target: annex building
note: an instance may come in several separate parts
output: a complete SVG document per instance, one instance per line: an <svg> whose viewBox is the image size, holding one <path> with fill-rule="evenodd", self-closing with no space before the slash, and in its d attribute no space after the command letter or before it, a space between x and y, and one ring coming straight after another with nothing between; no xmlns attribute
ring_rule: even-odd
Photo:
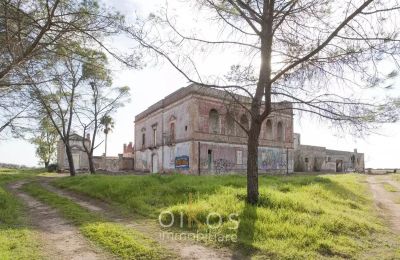
<svg viewBox="0 0 400 260"><path fill-rule="evenodd" d="M247 135L236 122L249 126L250 118L245 109L239 105L233 104L232 99L224 90L200 87L196 85L190 85L174 92L153 105L135 117L135 143L134 148L135 170L145 172L181 172L193 174L236 172L245 172L247 161ZM345 170L355 166L355 161L363 165L363 154L358 154L352 159L352 153L342 152L337 157L332 150L324 150L324 154L320 153L320 147L308 147L300 145L300 136L293 134L293 110L291 104L287 102L273 103L273 112L265 121L262 126L259 142L258 163L260 173L290 173L297 170L306 171L318 170L322 171ZM250 99L243 96L235 95L235 99L240 99L243 104ZM334 168L332 162L336 163Z"/></svg>

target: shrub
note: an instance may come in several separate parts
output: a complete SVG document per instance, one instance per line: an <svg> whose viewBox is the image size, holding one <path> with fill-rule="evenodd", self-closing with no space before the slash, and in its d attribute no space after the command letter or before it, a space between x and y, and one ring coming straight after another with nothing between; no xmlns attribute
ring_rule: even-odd
<svg viewBox="0 0 400 260"><path fill-rule="evenodd" d="M58 165L56 164L50 164L47 168L48 172L53 172L57 171L58 167Z"/></svg>

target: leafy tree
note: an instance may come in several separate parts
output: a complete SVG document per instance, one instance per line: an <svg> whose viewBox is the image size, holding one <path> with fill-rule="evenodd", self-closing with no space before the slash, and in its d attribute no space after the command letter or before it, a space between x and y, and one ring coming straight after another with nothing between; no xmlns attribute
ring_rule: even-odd
<svg viewBox="0 0 400 260"><path fill-rule="evenodd" d="M85 62L83 65L82 70L85 82L91 86L80 90L81 94L80 99L75 108L75 112L84 136L85 136L89 133L91 137L90 143L89 147L84 139L82 143L89 160L89 168L91 173L95 173L95 169L93 161L93 156L94 150L103 142L96 143L98 134L103 127L106 138L105 143L107 148L107 139L108 133L113 126L113 123L109 115L116 112L125 102L129 102L129 87L112 87L112 83L109 70L107 68L107 58L103 53L89 49L86 49Z"/></svg>
<svg viewBox="0 0 400 260"><path fill-rule="evenodd" d="M25 86L30 85L34 81L37 86L53 80L48 77L36 76L48 66L49 62L62 46L68 48L68 42L85 42L90 38L92 47L97 43L100 47L103 37L116 33L118 30L115 23L123 18L119 13L106 9L95 0L0 0L0 119L0 130L10 129L17 134L21 127L26 128L30 121L23 120L30 117L28 106L13 106L13 102L20 104L29 104L29 100L23 98L27 96L21 95L26 90ZM29 77L25 74L29 69Z"/></svg>
<svg viewBox="0 0 400 260"><path fill-rule="evenodd" d="M192 9L198 8L198 12L192 12L196 22L192 23L194 28L187 28L188 20L182 21L178 14L171 16L168 8L159 15L152 15L139 27L135 25L125 25L124 29L133 41L139 41L143 47L163 57L189 81L203 87L224 89L228 97L228 105L234 104L247 113L250 118L250 126L242 125L239 119L234 121L247 133L247 201L252 204L258 203L258 144L262 125L273 112L296 111L300 113L308 113L327 120L334 126L346 129L354 129L358 133L366 133L380 123L397 121L399 108L396 97L386 97L379 92L392 87L388 81L393 80L397 73L400 50L399 28L400 24L398 19L400 7L399 0L345 0L341 1L325 0L198 0ZM201 58L209 58L222 53L230 60L234 60L224 76L207 73L207 63ZM273 101L286 101L285 106L274 106ZM245 95L247 99L239 98L235 94ZM393 72L385 71L385 67L393 68Z"/></svg>
<svg viewBox="0 0 400 260"><path fill-rule="evenodd" d="M34 107L39 111L44 111L64 144L69 166L70 175L74 177L76 173L74 165L70 141L70 135L77 130L75 112L76 104L81 96L79 92L83 85L84 81L83 66L85 58L85 52L78 43L70 42L68 49L63 47L58 50L57 54L52 56L52 61L51 59L45 69L39 73L33 73L36 78L40 77L44 78L48 77L53 79L45 83L37 84L35 80L31 80L30 90ZM26 75L31 76L29 70Z"/></svg>
<svg viewBox="0 0 400 260"><path fill-rule="evenodd" d="M2 0L0 3L0 58L0 87L9 87L13 85L19 85L27 83L16 72L22 68L28 62L39 62L47 57L47 53L57 51L58 45L72 40L76 40L84 38L93 38L98 39L102 35L115 32L115 27L110 25L123 18L117 13L108 11L104 8L100 6L96 0L43 0Z"/></svg>
<svg viewBox="0 0 400 260"><path fill-rule="evenodd" d="M40 127L38 130L37 128L38 134L30 141L37 146L36 151L36 155L40 158L40 162L44 164L44 165L47 170L51 161L55 160L57 146L57 142L59 137L57 132L50 120L45 116L40 123Z"/></svg>
<svg viewBox="0 0 400 260"><path fill-rule="evenodd" d="M28 128L32 126L29 122L22 123L27 119L33 117L30 109L31 105L29 95L25 89L6 89L0 90L0 136L6 136L10 133L15 136L21 136L24 131Z"/></svg>

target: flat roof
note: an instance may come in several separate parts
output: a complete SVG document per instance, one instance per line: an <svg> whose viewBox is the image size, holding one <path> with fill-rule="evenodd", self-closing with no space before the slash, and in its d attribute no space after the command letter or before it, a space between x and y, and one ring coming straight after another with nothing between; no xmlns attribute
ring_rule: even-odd
<svg viewBox="0 0 400 260"><path fill-rule="evenodd" d="M234 95L237 100L244 103L250 103L252 98L237 94L229 94L227 91L221 89L209 87L205 87L194 84L191 84L186 87L183 87L168 95L166 97L152 105L142 112L135 116L135 122L151 114L159 109L163 108L182 99L187 96L193 94L198 94L203 96L214 97L220 99L228 99L233 100L232 95ZM290 103L286 101L272 103L276 105L281 104L289 105L291 110L292 107Z"/></svg>

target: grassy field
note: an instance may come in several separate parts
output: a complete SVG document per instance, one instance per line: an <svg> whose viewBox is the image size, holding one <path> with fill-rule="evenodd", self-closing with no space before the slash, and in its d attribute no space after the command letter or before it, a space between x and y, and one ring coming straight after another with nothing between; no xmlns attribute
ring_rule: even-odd
<svg viewBox="0 0 400 260"><path fill-rule="evenodd" d="M36 259L40 258L39 247L34 231L33 231L27 227L27 217L19 200L16 198L5 189L5 185L9 182L25 178L31 178L33 174L29 174L25 171L17 170L0 169L0 259Z"/></svg>
<svg viewBox="0 0 400 260"><path fill-rule="evenodd" d="M392 192L396 192L398 191L397 188L392 185L388 183L384 183L383 186L386 191Z"/></svg>
<svg viewBox="0 0 400 260"><path fill-rule="evenodd" d="M115 223L110 222L106 219L89 211L68 199L60 196L43 188L38 183L31 183L24 186L24 190L41 201L55 208L61 213L63 217L71 221L74 225L78 226L82 234L109 252L115 255L121 259L140 259L144 260L161 259L171 259L172 255L162 248L154 241L148 238L144 235L131 229Z"/></svg>
<svg viewBox="0 0 400 260"><path fill-rule="evenodd" d="M391 175L393 179L393 180L398 181L400 182L400 173L396 173L398 174L391 174Z"/></svg>
<svg viewBox="0 0 400 260"><path fill-rule="evenodd" d="M227 246L240 249L255 256L282 259L305 258L374 258L378 255L382 259L396 258L395 253L399 241L392 237L376 215L363 176L346 174L342 175L276 177L260 177L260 203L256 206L245 205L246 187L246 178L239 176L185 176L181 175L165 176L85 176L58 179L54 185L89 195L115 204L129 212L156 219L164 209L172 212L176 221L174 230L179 232L180 218L183 217L183 228L221 237L232 235L237 236L237 241L229 240L204 240L217 246ZM209 219L213 226L206 226L207 217L212 211L222 216L222 223L217 229L219 219L215 213ZM169 214L163 214L163 223L169 223ZM189 218L195 224L191 227L186 223ZM239 226L235 227L239 218Z"/></svg>

